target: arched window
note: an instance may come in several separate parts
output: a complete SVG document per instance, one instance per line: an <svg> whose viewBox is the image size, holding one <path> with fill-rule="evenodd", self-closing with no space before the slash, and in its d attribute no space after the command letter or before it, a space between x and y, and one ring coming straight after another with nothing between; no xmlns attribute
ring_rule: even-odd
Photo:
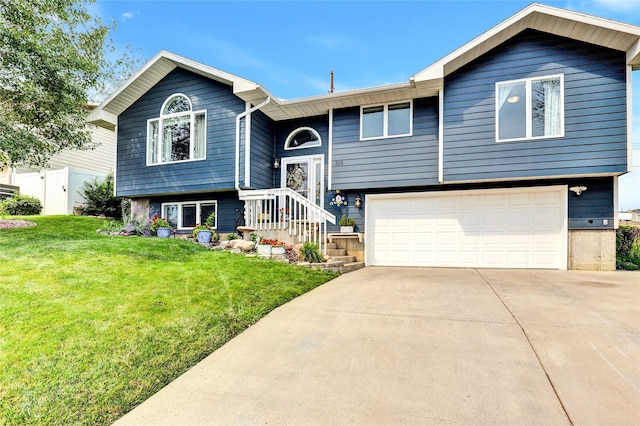
<svg viewBox="0 0 640 426"><path fill-rule="evenodd" d="M188 97L182 94L175 94L167 97L160 110L160 117L148 120L147 133L147 161L148 165L203 159L205 158L206 126L206 111L192 111L192 104Z"/></svg>
<svg viewBox="0 0 640 426"><path fill-rule="evenodd" d="M309 127L302 127L297 129L290 133L285 142L284 149L287 150L321 146L321 140L320 136L317 131Z"/></svg>

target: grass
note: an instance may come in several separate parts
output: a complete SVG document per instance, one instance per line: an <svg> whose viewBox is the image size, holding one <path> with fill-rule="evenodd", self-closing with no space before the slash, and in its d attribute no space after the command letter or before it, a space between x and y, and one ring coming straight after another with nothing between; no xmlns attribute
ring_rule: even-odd
<svg viewBox="0 0 640 426"><path fill-rule="evenodd" d="M137 237L111 237L95 233L103 221L85 217L26 217L37 223L36 227L0 230L0 424L110 424L276 307L335 277L331 274L281 263L222 252L212 252L192 243L180 240Z"/></svg>

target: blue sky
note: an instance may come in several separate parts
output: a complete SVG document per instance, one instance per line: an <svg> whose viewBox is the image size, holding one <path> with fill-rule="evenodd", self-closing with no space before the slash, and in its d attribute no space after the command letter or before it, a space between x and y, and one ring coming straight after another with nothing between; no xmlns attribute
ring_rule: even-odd
<svg viewBox="0 0 640 426"><path fill-rule="evenodd" d="M259 83L279 99L291 99L328 93L330 71L334 70L336 91L405 82L414 74L526 7L531 2L523 1L324 1L320 2L306 1L157 1L97 0L94 10L103 20L117 23L112 37L118 50L128 46L139 51L139 56L149 60L160 50L167 50ZM540 3L640 25L640 0L566 0L562 1L538 1ZM634 121L635 171L620 178L620 208L640 208L640 71L634 73Z"/></svg>

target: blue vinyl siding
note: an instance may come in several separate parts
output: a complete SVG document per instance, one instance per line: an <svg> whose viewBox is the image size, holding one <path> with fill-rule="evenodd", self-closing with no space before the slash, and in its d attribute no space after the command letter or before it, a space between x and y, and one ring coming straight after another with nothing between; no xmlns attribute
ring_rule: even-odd
<svg viewBox="0 0 640 426"><path fill-rule="evenodd" d="M601 174L615 174L625 172L627 159L625 57L623 53L535 31L527 30L446 78L444 93L444 181L449 181ZM565 137L529 140L496 143L495 82L557 74L564 74Z"/></svg>
<svg viewBox="0 0 640 426"><path fill-rule="evenodd" d="M613 188L614 186L613 177L605 177L603 178L597 178L577 179L568 181L568 186L586 186L588 189L579 196L569 190L568 197L568 229L611 229L615 227L614 218L615 212L614 205ZM604 225L603 220L607 220L608 224Z"/></svg>
<svg viewBox="0 0 640 426"><path fill-rule="evenodd" d="M203 192L215 190L231 189L234 185L235 130L235 116L244 110L245 104L232 93L231 87L181 69L176 69L170 73L118 117L117 175L117 195L134 197L187 192ZM206 160L160 165L146 166L147 119L158 118L163 102L173 93L182 93L190 98L194 111L207 110Z"/></svg>
<svg viewBox="0 0 640 426"><path fill-rule="evenodd" d="M333 164L332 187L340 189L402 187L434 184L438 182L438 98L414 99L413 108L413 136L367 140L360 141L360 108L351 108L334 111Z"/></svg>
<svg viewBox="0 0 640 426"><path fill-rule="evenodd" d="M274 129L273 121L260 111L252 113L251 125L251 188L264 189L272 188L274 184L273 157L274 143L273 135Z"/></svg>

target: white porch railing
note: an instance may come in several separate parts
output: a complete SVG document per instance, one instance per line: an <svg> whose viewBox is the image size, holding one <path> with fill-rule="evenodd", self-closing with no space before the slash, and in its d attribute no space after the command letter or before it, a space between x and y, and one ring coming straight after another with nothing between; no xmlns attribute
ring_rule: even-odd
<svg viewBox="0 0 640 426"><path fill-rule="evenodd" d="M299 243L310 242L318 244L322 253L326 254L327 228L327 222L336 224L336 217L300 194L288 188L277 188L264 190L244 190L239 193L239 199L245 202L245 225L256 230L256 233L272 231L286 231L294 241Z"/></svg>

